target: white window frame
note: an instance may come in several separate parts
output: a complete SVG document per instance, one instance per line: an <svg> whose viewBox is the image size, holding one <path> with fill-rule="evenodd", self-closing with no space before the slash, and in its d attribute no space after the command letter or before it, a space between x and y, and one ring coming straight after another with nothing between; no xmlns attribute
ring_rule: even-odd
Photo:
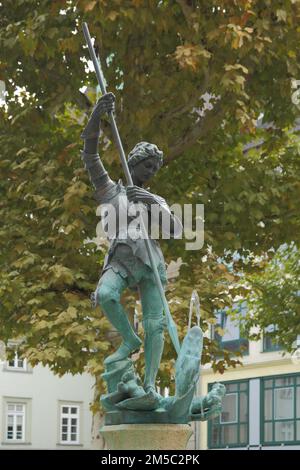
<svg viewBox="0 0 300 470"><path fill-rule="evenodd" d="M13 360L14 364L12 365L9 364L10 361L8 359L6 362L6 369L11 370L23 371L27 371L27 360L25 359L20 359L17 352L16 350L15 355ZM23 361L23 363L22 367L19 366L17 362L21 360Z"/></svg>
<svg viewBox="0 0 300 470"><path fill-rule="evenodd" d="M59 443L62 445L76 445L80 444L80 414L81 410L80 408L80 404L76 403L64 403L60 405L60 413L59 436ZM72 425L71 421L72 417L77 419L77 423L76 425L77 429L76 434L77 440L71 440L71 429ZM63 430L63 426L67 426L67 440L62 439ZM72 415L71 412L71 408L77 408L77 413ZM62 409L66 407L69 408L68 413L64 413ZM67 425L63 424L63 419L68 419Z"/></svg>
<svg viewBox="0 0 300 470"><path fill-rule="evenodd" d="M15 401L6 401L6 418L5 423L6 421L5 434L5 441L8 442L21 443L25 442L26 430L26 404L21 402ZM22 417L22 437L20 438L17 437L17 417ZM8 437L9 416L13 416L13 437L11 438ZM13 410L9 410L9 406L14 406L15 408L18 406L22 406L22 411Z"/></svg>

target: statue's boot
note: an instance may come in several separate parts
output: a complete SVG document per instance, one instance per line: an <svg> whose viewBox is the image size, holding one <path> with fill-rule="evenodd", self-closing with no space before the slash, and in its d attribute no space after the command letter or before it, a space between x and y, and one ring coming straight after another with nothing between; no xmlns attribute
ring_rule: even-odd
<svg viewBox="0 0 300 470"><path fill-rule="evenodd" d="M156 395L155 382L161 360L164 344L164 318L160 315L152 315L145 319L143 322L145 333L145 369L144 388L147 393L151 391Z"/></svg>
<svg viewBox="0 0 300 470"><path fill-rule="evenodd" d="M140 338L135 333L121 304L110 295L105 295L106 293L100 292L100 296L98 292L98 301L104 311L106 316L110 322L115 328L121 336L123 340L118 349L111 355L106 358L104 362L105 366L111 363L124 360L130 356L133 353L140 349L142 342Z"/></svg>
<svg viewBox="0 0 300 470"><path fill-rule="evenodd" d="M116 362L124 360L130 356L130 355L139 350L142 343L142 342L138 337L137 335L132 336L130 339L128 335L127 338L123 333L122 336L124 340L123 341L117 350L111 355L107 357L104 361L104 365L107 365Z"/></svg>

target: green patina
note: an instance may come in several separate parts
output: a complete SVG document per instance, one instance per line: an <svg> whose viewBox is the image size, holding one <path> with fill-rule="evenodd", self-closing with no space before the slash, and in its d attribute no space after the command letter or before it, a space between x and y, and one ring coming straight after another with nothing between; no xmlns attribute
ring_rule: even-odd
<svg viewBox="0 0 300 470"><path fill-rule="evenodd" d="M103 227L110 245L99 282L93 297L93 305L100 305L109 320L122 337L122 342L118 349L104 361L106 369L103 377L107 384L108 393L100 398L106 411L106 424L139 423L186 423L194 419L207 419L220 411L224 387L219 384L205 397L194 399L197 384L199 377L204 334L199 326L190 328L181 346L179 342L176 326L171 316L164 292L166 274L163 255L157 242L150 237L151 231L147 230L144 220L160 224L160 219L153 220L152 206L157 204L161 213L169 218L168 236L175 236L182 228L180 221L172 214L165 200L158 196L147 191L144 186L163 164L163 152L154 144L146 142L137 143L129 154L127 162L114 117L114 95L106 92L100 65L97 59L86 24L83 24L84 32L103 96L98 101L82 134L84 141L83 159L95 191L96 200L105 210L105 214ZM130 356L141 347L141 341L132 327L120 300L122 292L127 288L137 288L140 294L143 314L145 367L144 383L135 372ZM111 180L100 159L98 152L98 142L100 131L100 122L105 112L109 116L115 142L119 151L127 182L127 187ZM164 329L167 327L178 356L176 363L176 387L175 396L164 397L157 393L155 383L164 347ZM142 215L139 226L133 224L136 218L136 213L132 215L131 207L137 203L142 206ZM109 221L118 214L112 230ZM133 225L133 230L128 229Z"/></svg>

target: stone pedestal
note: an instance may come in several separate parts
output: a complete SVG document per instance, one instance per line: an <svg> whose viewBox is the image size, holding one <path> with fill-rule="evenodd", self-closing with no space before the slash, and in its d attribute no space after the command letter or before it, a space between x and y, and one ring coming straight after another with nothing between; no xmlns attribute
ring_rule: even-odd
<svg viewBox="0 0 300 470"><path fill-rule="evenodd" d="M105 441L108 450L185 450L189 439L193 433L191 426L187 424L122 424L118 425L105 426L101 428L100 432Z"/></svg>

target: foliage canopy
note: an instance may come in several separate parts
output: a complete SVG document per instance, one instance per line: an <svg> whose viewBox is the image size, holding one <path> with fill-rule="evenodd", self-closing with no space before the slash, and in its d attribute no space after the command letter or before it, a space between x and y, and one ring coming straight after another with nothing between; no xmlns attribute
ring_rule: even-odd
<svg viewBox="0 0 300 470"><path fill-rule="evenodd" d="M291 81L300 77L299 42L300 2L276 0L210 1L202 2L186 0L38 0L7 0L0 4L0 77L6 84L6 106L1 108L0 140L1 150L0 256L2 265L0 286L1 304L1 339L26 335L24 350L32 363L47 363L58 373L82 371L86 365L97 375L102 371L102 356L111 346L110 326L100 312L90 310L89 293L94 289L103 259L103 250L83 241L94 237L96 221L94 200L79 157L81 129L95 99L95 94L78 91L85 85L90 91L97 85L94 73L89 69L81 26L82 21L87 21L100 51L109 90L117 95L117 119L126 152L139 140L154 142L165 152L165 165L151 186L151 190L165 197L169 203L205 203L205 247L199 251L184 251L184 242L163 243L167 261L181 257L183 262L179 279L170 285L168 292L172 311L182 336L186 328L189 297L194 287L200 294L204 329L213 321L214 310L230 304L233 296L241 290L234 271L229 272L221 259L231 259L234 250L245 256L236 265L237 271L252 272L260 267L241 261L292 241L299 243L299 142L293 128L299 110L291 101ZM117 153L106 124L101 142L106 167L114 178L122 177ZM218 359L217 345L206 339L203 362L214 361L214 367L221 372L233 361L227 353ZM161 370L162 383L168 377L173 351L168 342ZM257 128L256 122L261 113L272 126ZM245 152L245 145L250 144L251 149Z"/></svg>

